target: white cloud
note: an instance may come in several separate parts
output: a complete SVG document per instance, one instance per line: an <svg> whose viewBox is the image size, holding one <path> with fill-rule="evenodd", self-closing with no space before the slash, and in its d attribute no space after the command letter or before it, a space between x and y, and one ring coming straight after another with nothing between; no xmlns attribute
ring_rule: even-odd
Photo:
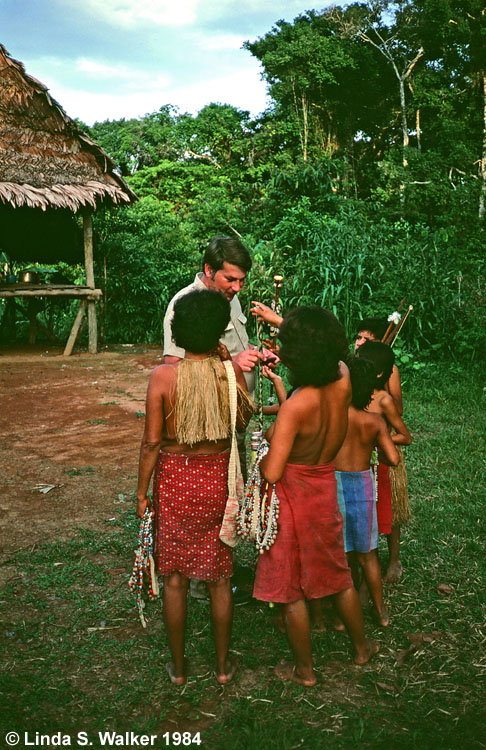
<svg viewBox="0 0 486 750"><path fill-rule="evenodd" d="M129 28L154 24L158 26L182 26L191 24L195 21L198 0L84 0L84 10L92 13L110 24Z"/></svg>
<svg viewBox="0 0 486 750"><path fill-rule="evenodd" d="M137 118L154 111L166 104L174 105L182 112L195 113L211 102L225 103L250 112L255 115L263 111L268 104L264 83L260 82L257 66L252 70L238 71L233 74L214 78L185 86L175 84L158 89L139 87L137 91L126 91L122 93L94 93L82 88L73 88L51 79L49 85L51 94L61 105L70 117L81 119L89 125L106 119Z"/></svg>
<svg viewBox="0 0 486 750"><path fill-rule="evenodd" d="M243 36L235 34L227 34L215 33L210 35L199 33L193 35L194 42L201 51L212 51L237 50L241 48L245 39Z"/></svg>
<svg viewBox="0 0 486 750"><path fill-rule="evenodd" d="M79 72L94 76L99 80L101 78L117 80L119 84L134 86L138 89L159 89L167 87L171 82L171 78L165 74L157 74L155 77L150 71L135 69L123 64L115 65L108 65L102 62L87 58L78 58L75 62L75 69Z"/></svg>

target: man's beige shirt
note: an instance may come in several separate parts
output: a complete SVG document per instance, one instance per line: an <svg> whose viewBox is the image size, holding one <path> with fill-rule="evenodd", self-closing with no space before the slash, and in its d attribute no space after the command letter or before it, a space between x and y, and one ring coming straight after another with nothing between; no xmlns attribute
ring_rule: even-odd
<svg viewBox="0 0 486 750"><path fill-rule="evenodd" d="M221 338L222 343L226 346L232 357L249 348L249 341L245 326L247 319L243 313L237 295L230 301L230 321ZM194 290L203 290L207 288L202 281L202 273L197 273L194 282L181 290L172 298L168 305L164 319L164 347L163 354L183 358L185 354L185 350L177 346L173 340L171 326L174 303L182 296ZM244 374L250 396L254 397L255 383L255 371Z"/></svg>

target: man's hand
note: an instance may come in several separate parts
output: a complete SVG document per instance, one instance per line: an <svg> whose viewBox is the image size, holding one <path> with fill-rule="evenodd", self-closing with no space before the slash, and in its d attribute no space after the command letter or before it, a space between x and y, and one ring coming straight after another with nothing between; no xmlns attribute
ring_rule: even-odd
<svg viewBox="0 0 486 750"><path fill-rule="evenodd" d="M262 359L264 364L272 369L274 369L280 361L280 359L277 355L275 351L267 349L268 348L263 348L263 355Z"/></svg>
<svg viewBox="0 0 486 750"><path fill-rule="evenodd" d="M233 357L233 362L239 365L243 372L251 372L255 367L258 361L262 356L257 349L252 349L248 350L244 350Z"/></svg>

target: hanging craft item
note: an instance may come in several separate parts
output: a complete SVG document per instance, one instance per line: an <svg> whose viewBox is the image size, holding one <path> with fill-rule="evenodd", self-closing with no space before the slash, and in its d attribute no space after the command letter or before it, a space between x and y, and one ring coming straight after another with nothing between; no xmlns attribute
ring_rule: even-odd
<svg viewBox="0 0 486 750"><path fill-rule="evenodd" d="M379 465L378 449L375 447L372 452L370 460L370 465L372 469L374 482L374 498L376 504L378 501L378 463Z"/></svg>
<svg viewBox="0 0 486 750"><path fill-rule="evenodd" d="M135 551L135 560L133 570L128 584L130 589L136 589L137 593L137 605L142 625L145 629L147 624L144 616L145 600L153 600L159 596L159 588L153 556L153 544L152 521L153 513L147 508L142 519L141 518L138 540L138 547Z"/></svg>
<svg viewBox="0 0 486 750"><path fill-rule="evenodd" d="M279 513L279 503L274 484L267 483L261 476L259 466L260 462L268 451L269 445L262 439L256 451L255 459L250 469L241 508L238 515L237 529L242 538L252 540L260 554L269 549L276 539L278 528L277 522Z"/></svg>
<svg viewBox="0 0 486 750"><path fill-rule="evenodd" d="M264 480L261 475L259 466L262 459L268 451L269 445L263 437L263 378L261 367L259 367L258 378L258 429L251 434L251 465L240 510L237 519L237 530L243 539L248 539L254 542L255 546L261 554L273 544L277 535L278 527L279 503L275 487ZM279 295L283 280L283 276L277 274L274 278L274 285L275 293L271 308L280 315L280 308ZM263 322L257 318L257 335L259 352L263 354ZM275 351L275 340L278 334L278 328L271 327L271 349Z"/></svg>

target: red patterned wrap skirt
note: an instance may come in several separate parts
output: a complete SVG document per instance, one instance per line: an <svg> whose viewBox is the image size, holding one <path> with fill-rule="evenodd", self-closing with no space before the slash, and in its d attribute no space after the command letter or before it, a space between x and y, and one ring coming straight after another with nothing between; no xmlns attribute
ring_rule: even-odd
<svg viewBox="0 0 486 750"><path fill-rule="evenodd" d="M229 452L210 454L177 454L161 451L154 475L153 500L155 513L154 536L154 556L158 573L168 575L176 571L187 577L207 581L213 581L233 575L232 550L218 538L228 495L227 481Z"/></svg>
<svg viewBox="0 0 486 750"><path fill-rule="evenodd" d="M280 504L277 537L272 546L259 557L253 595L257 599L279 603L288 603L302 599L321 598L350 588L353 584L344 548L342 515L339 509L334 464L309 466L305 465L287 464L282 479L275 485Z"/></svg>

